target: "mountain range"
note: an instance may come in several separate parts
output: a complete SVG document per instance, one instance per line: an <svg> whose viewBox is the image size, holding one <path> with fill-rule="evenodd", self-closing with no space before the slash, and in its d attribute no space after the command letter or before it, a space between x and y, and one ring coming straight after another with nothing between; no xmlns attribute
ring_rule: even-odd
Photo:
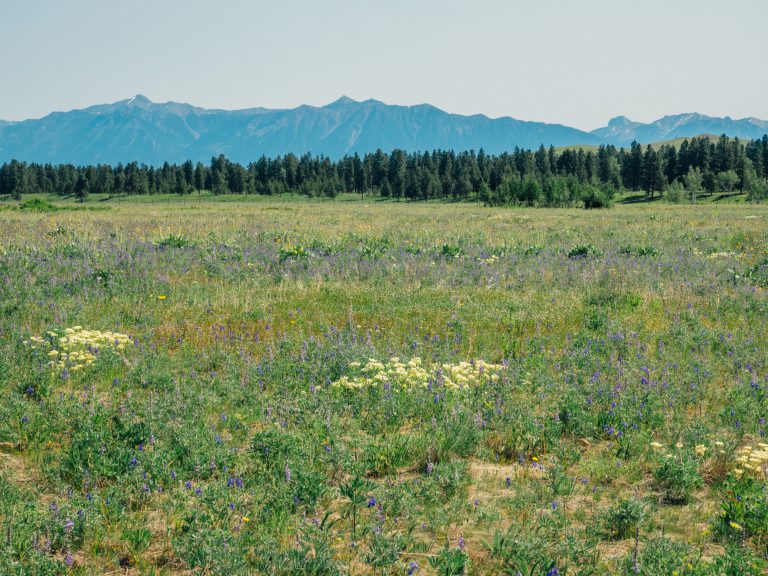
<svg viewBox="0 0 768 576"><path fill-rule="evenodd" d="M493 119L483 115L466 116L448 113L428 104L409 106L388 105L376 100L357 101L344 97L323 107L305 105L290 109L253 108L240 110L206 109L176 102L155 103L141 94L118 102L64 112L54 112L42 118L10 122L0 120L0 163L14 159L39 162L87 164L137 161L151 165L190 160L208 162L213 155L224 154L232 160L247 163L261 156L311 153L336 158L349 154L399 148L408 151L451 149L458 151L474 149L496 154L518 147L535 149L542 145L566 146L610 144L625 146L632 142L651 143L672 138L723 133L745 139L759 138L768 132L768 121L752 118L738 119L711 117L695 113L667 116L647 124L632 121L623 116L611 119L606 127L587 132L559 124L523 121L509 117Z"/></svg>

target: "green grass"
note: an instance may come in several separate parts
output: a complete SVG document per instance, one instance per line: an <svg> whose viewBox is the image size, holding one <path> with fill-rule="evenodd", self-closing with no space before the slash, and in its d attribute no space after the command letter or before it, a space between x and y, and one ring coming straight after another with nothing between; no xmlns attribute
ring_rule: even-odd
<svg viewBox="0 0 768 576"><path fill-rule="evenodd" d="M736 201L675 205L664 202L621 204L610 210L490 209L474 204L382 202L354 197L326 200L214 197L182 197L44 200L69 210L0 210L0 562L0 574L407 574L496 573L559 574L761 574L768 566L768 505L765 474L736 461L746 446L759 454L768 415L768 207ZM50 369L47 345L31 350L29 338L76 327L124 333L136 341L122 350L94 350L95 362L81 369ZM332 385L343 377L360 378L368 358L386 363L420 357L426 375L414 385L387 380L356 390ZM470 381L465 389L446 386L442 367L477 360L501 364L498 380Z"/></svg>

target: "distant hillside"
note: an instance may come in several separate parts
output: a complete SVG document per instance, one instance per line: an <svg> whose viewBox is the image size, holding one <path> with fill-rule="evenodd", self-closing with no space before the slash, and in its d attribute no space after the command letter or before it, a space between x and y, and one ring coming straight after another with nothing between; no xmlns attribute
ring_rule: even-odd
<svg viewBox="0 0 768 576"><path fill-rule="evenodd" d="M726 135L746 139L758 139L768 132L768 121L752 118L734 120L729 117L721 118L705 116L697 113L691 113L664 117L651 123L645 124L634 122L623 116L611 119L606 127L593 130L591 134L616 145L626 146L635 140L641 143L652 143L664 140L671 140L679 138L688 138L703 134Z"/></svg>
<svg viewBox="0 0 768 576"><path fill-rule="evenodd" d="M138 161L151 165L188 160L208 162L212 156L224 154L233 161L247 163L263 155L272 157L289 153L323 155L336 159L348 154L372 152L379 148L389 151L396 148L412 151L447 149L459 151L484 149L488 153L511 151L516 147L534 149L541 145L561 147L609 144L624 146L635 140L645 143L703 134L726 134L743 138L758 138L768 131L768 122L752 118L737 120L692 114L668 116L649 124L633 122L624 117L613 118L607 127L588 132L557 124L522 121L508 117L493 119L483 115L465 116L445 112L431 105L395 106L372 100L360 102L344 97L324 107L304 106L281 110L258 108L235 110L206 109L176 102L154 103L142 95L121 101L67 112L56 112L42 118L15 122L0 122L0 163L12 159L40 162L86 164Z"/></svg>
<svg viewBox="0 0 768 576"><path fill-rule="evenodd" d="M695 138L704 138L715 144L720 139L720 135L708 134L698 134L696 135L676 138L674 139L657 141L649 144L655 149L658 149L665 145L670 145L679 148L684 141L689 141ZM590 151L596 152L600 146L596 145L572 145L570 146L558 147L555 149L559 151L566 150L584 150L585 152Z"/></svg>

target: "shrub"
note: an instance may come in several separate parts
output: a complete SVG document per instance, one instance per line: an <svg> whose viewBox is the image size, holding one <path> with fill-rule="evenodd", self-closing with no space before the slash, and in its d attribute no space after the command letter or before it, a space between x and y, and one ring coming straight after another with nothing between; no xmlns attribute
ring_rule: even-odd
<svg viewBox="0 0 768 576"><path fill-rule="evenodd" d="M625 574L630 575L657 576L662 575L683 574L683 569L690 551L686 545L682 544L661 536L648 541L641 548L639 553L635 550L630 551L625 561Z"/></svg>
<svg viewBox="0 0 768 576"><path fill-rule="evenodd" d="M634 537L645 517L645 509L643 504L639 500L633 499L631 500L624 500L617 504L611 507L602 514L598 515L599 532L601 537L610 540L620 540Z"/></svg>
<svg viewBox="0 0 768 576"><path fill-rule="evenodd" d="M738 543L742 542L745 537L756 537L762 544L762 553L768 553L768 501L765 484L751 477L744 477L739 479L727 482L721 495L721 510L714 522L714 530L723 540Z"/></svg>
<svg viewBox="0 0 768 576"><path fill-rule="evenodd" d="M680 204L686 201L689 195L681 183L675 181L668 187L665 198L668 202Z"/></svg>
<svg viewBox="0 0 768 576"><path fill-rule="evenodd" d="M585 209L608 208L613 207L613 198L615 191L610 185L598 185L586 184L582 190L584 206Z"/></svg>
<svg viewBox="0 0 768 576"><path fill-rule="evenodd" d="M703 481L697 470L697 461L684 452L664 459L654 473L655 481L663 502L674 504L684 504L689 502L693 491L702 485Z"/></svg>
<svg viewBox="0 0 768 576"><path fill-rule="evenodd" d="M440 255L445 258L458 258L462 253L461 247L456 245L444 244L440 250Z"/></svg>
<svg viewBox="0 0 768 576"><path fill-rule="evenodd" d="M59 208L45 200L36 198L23 202L20 207L23 210L33 212L46 213L55 212L59 210Z"/></svg>
<svg viewBox="0 0 768 576"><path fill-rule="evenodd" d="M598 256L600 253L598 249L593 245L591 244L586 244L582 245L577 245L572 248L567 254L568 258L585 258L589 256Z"/></svg>
<svg viewBox="0 0 768 576"><path fill-rule="evenodd" d="M173 248L179 248L194 247L194 242L182 235L171 234L165 238L159 241L156 245L157 247L162 249Z"/></svg>
<svg viewBox="0 0 768 576"><path fill-rule="evenodd" d="M643 256L656 256L660 254L660 251L654 247L649 245L643 245L637 246L631 245L627 245L619 249L619 253L624 255Z"/></svg>
<svg viewBox="0 0 768 576"><path fill-rule="evenodd" d="M447 543L444 548L440 550L437 556L429 557L429 564L439 576L458 576L466 573L468 558L465 552L458 548L450 548Z"/></svg>

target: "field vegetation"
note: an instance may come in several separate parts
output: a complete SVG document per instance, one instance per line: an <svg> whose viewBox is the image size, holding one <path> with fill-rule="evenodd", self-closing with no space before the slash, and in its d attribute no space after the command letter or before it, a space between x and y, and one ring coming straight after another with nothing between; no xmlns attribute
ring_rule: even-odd
<svg viewBox="0 0 768 576"><path fill-rule="evenodd" d="M612 210L490 208L472 203L324 202L286 198L251 201L222 195L216 203L186 199L68 203L33 197L0 213L0 574L312 574L731 575L764 574L768 566L768 299L768 207L745 203L616 205Z"/></svg>

